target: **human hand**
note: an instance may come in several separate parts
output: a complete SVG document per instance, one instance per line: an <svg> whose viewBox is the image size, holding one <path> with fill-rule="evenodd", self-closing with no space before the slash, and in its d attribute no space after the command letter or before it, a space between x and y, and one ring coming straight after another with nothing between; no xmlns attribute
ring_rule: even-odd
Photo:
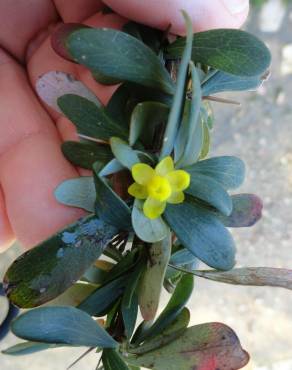
<svg viewBox="0 0 292 370"><path fill-rule="evenodd" d="M22 0L15 2L0 0L0 144L0 249L5 250L16 238L26 247L31 247L62 227L83 215L83 211L58 204L54 198L53 192L57 185L66 179L79 176L79 171L66 161L61 153L60 146L62 140L75 139L75 132L70 122L41 104L33 91L37 77L48 71L55 70L65 71L74 75L85 83L105 103L113 91L113 87L104 87L96 83L84 68L63 60L54 53L50 46L49 35L58 22L82 22L95 27L103 26L121 28L126 19L114 14L103 15L99 12L103 5L97 0L42 0L33 0L29 2ZM248 0L150 0L146 2L138 0L103 0L112 8L124 16L152 26L164 28L171 23L173 32L182 33L184 28L180 9L185 9L192 17L195 31L221 27L240 27L248 14Z"/></svg>

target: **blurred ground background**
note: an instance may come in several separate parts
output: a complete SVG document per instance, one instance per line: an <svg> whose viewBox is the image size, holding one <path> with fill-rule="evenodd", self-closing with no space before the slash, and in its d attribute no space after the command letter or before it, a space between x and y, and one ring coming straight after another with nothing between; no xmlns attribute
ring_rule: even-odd
<svg viewBox="0 0 292 370"><path fill-rule="evenodd" d="M251 229L235 230L234 235L238 248L238 266L267 266L291 268L292 264L292 77L292 5L286 0L253 0L256 4L263 3L253 9L246 29L264 39L271 49L273 57L272 74L270 80L256 93L232 94L226 95L241 102L241 107L214 105L216 120L214 136L214 155L235 155L240 157L247 163L247 178L241 192L254 192L264 199L264 216L261 222ZM238 287L200 280L196 280L197 287L189 306L192 310L192 323L221 321L231 326L237 333L252 359L246 370L292 370L292 292L283 289ZM28 357L14 358L0 355L0 370L64 370L84 349L66 350L59 349ZM15 257L22 251L16 246L0 257L0 279L5 270ZM93 353L76 366L76 370L87 370L95 369L97 359ZM16 343L16 339L11 335L0 344L0 350Z"/></svg>

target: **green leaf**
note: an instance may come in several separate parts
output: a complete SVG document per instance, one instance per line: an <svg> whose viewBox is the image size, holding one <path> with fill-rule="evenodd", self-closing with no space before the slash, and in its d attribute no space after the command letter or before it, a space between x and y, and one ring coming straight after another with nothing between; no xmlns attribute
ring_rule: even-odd
<svg viewBox="0 0 292 370"><path fill-rule="evenodd" d="M152 243L160 241L166 237L168 233L169 229L161 217L154 219L150 219L145 216L143 212L142 206L143 204L140 200L136 199L133 206L132 215L132 224L136 234L142 240L146 242Z"/></svg>
<svg viewBox="0 0 292 370"><path fill-rule="evenodd" d="M103 316L111 307L118 297L120 297L124 290L128 282L128 276L122 276L98 288L79 305L78 308L86 312L92 316Z"/></svg>
<svg viewBox="0 0 292 370"><path fill-rule="evenodd" d="M90 212L94 212L96 195L93 177L78 177L80 178L70 179L65 181L59 185L56 189L54 193L57 200L61 203L68 206L80 208Z"/></svg>
<svg viewBox="0 0 292 370"><path fill-rule="evenodd" d="M101 73L105 76L124 81L128 81L154 88L161 90L169 94L173 93L174 89L172 81L166 69L153 51L140 41L133 37L123 32L112 29L99 28L101 29L80 29L75 31L70 34L66 41L66 45L69 52L75 61L87 67L92 71Z"/></svg>
<svg viewBox="0 0 292 370"><path fill-rule="evenodd" d="M166 270L170 258L171 252L171 233L169 232L166 238L159 242L152 244L149 249L149 259L147 267L143 275L140 283L139 292L139 303L140 309L142 316L146 321L150 321L154 319L158 309L161 294Z"/></svg>
<svg viewBox="0 0 292 370"><path fill-rule="evenodd" d="M229 270L235 265L235 246L232 237L228 231L212 212L187 198L185 202L177 205L168 205L164 214L166 220L175 233L178 238L185 248L189 249L193 254L209 266L222 270Z"/></svg>
<svg viewBox="0 0 292 370"><path fill-rule="evenodd" d="M99 176L94 165L94 177L96 189L97 196L96 203L96 212L101 219L109 224L116 226L120 230L132 230L131 219L131 213L130 209L127 205L112 189L106 182L103 178Z"/></svg>
<svg viewBox="0 0 292 370"><path fill-rule="evenodd" d="M157 139L158 130L163 129L168 117L169 112L169 108L167 105L157 102L148 101L137 104L137 105L133 111L131 118L130 127L130 134L129 139L130 145L134 145L138 139L148 148L153 148L153 145Z"/></svg>
<svg viewBox="0 0 292 370"><path fill-rule="evenodd" d="M73 307L77 306L83 301L96 289L96 285L84 283L77 283L73 285L62 294L56 298L46 304L46 306L73 306Z"/></svg>
<svg viewBox="0 0 292 370"><path fill-rule="evenodd" d="M211 142L211 140L209 128L207 124L203 121L202 120L203 126L203 142L201 152L199 158L199 160L205 159L208 155L210 150Z"/></svg>
<svg viewBox="0 0 292 370"><path fill-rule="evenodd" d="M200 271L200 270L192 272L194 275L211 280L228 284L250 286L266 286L286 288L287 289L292 290L292 270L290 269L275 268L261 267L251 267L247 268L239 268L224 272L208 270L204 271Z"/></svg>
<svg viewBox="0 0 292 370"><path fill-rule="evenodd" d="M132 297L131 302L129 307L128 308L124 302L125 293L123 297L121 308L123 320L125 328L125 332L127 336L128 340L132 335L134 331L137 319L138 311L138 297L135 291Z"/></svg>
<svg viewBox="0 0 292 370"><path fill-rule="evenodd" d="M94 163L97 162L104 165L110 161L113 157L112 153L108 145L103 145L89 142L83 143L85 142L81 142L67 141L62 144L62 151L67 160L69 160L73 165L81 167L87 169L91 170Z"/></svg>
<svg viewBox="0 0 292 370"><path fill-rule="evenodd" d="M58 105L65 116L74 123L77 128L78 133L84 135L84 136L106 141L112 136L118 136L123 138L127 138L127 131L110 117L106 112L105 108L98 106L91 101L79 96L71 94L67 94L58 98Z"/></svg>
<svg viewBox="0 0 292 370"><path fill-rule="evenodd" d="M158 349L137 357L128 356L127 361L131 364L157 370L171 370L218 369L240 369L248 363L249 357L247 353L243 350L237 337L233 330L221 323L207 323L188 328L180 337L164 347Z"/></svg>
<svg viewBox="0 0 292 370"><path fill-rule="evenodd" d="M263 203L260 198L255 195L251 194L238 194L231 197L233 205L233 210L230 216L227 217L222 215L217 215L222 223L227 227L248 227L252 226L259 221L262 216Z"/></svg>
<svg viewBox="0 0 292 370"><path fill-rule="evenodd" d="M190 66L192 81L192 100L190 104L188 115L186 120L183 120L179 131L177 139L180 144L178 145L182 150L182 152L177 159L176 162L178 162L178 166L186 166L192 164L198 160L201 151L202 145L202 127L197 127L201 125L200 118L200 111L202 100L202 96L200 80L197 70L193 63L191 61Z"/></svg>
<svg viewBox="0 0 292 370"><path fill-rule="evenodd" d="M6 273L4 279L6 292L11 302L20 307L25 308L34 307L45 303L55 298L61 294L78 280L89 267L102 253L108 243L117 232L115 228L105 223L93 216L89 216L82 219L61 231L24 254L14 261Z"/></svg>
<svg viewBox="0 0 292 370"><path fill-rule="evenodd" d="M28 355L42 351L49 349L52 349L62 347L66 345L60 344L50 344L46 343L30 342L22 342L24 343L19 343L2 351L2 353L6 355L19 356Z"/></svg>
<svg viewBox="0 0 292 370"><path fill-rule="evenodd" d="M204 96L206 96L217 93L227 91L236 91L255 90L260 87L264 80L265 76L264 77L260 75L251 77L239 76L234 75L220 71L215 72L212 76L202 83L202 91Z"/></svg>
<svg viewBox="0 0 292 370"><path fill-rule="evenodd" d="M191 176L191 180L190 185L185 191L187 193L198 199L202 200L218 210L224 215L229 216L232 211L232 202L231 198L224 188L215 180L210 177L198 173L194 176Z"/></svg>
<svg viewBox="0 0 292 370"><path fill-rule="evenodd" d="M135 293L142 274L144 272L145 264L146 266L145 255L144 257L142 253L140 260L131 274L131 276L129 279L129 283L126 288L123 297L122 304L125 308L129 308L132 304L132 300Z"/></svg>
<svg viewBox="0 0 292 370"><path fill-rule="evenodd" d="M264 73L270 65L271 59L270 52L264 43L252 34L241 30L231 29L217 29L198 33L194 34L192 53L192 60L196 63L198 62L228 73L240 76L257 76ZM179 38L167 48L168 57L173 58L178 58L182 56L186 42L186 38Z"/></svg>
<svg viewBox="0 0 292 370"><path fill-rule="evenodd" d="M154 350L162 347L171 342L183 334L187 327L189 323L190 319L190 313L188 309L184 308L172 323L167 327L160 333L154 337L147 341L147 340L141 345L137 348L131 349L131 353L138 354L143 354Z"/></svg>
<svg viewBox="0 0 292 370"><path fill-rule="evenodd" d="M56 344L66 344L76 346L98 347L105 348L115 348L119 344L113 340L109 334L92 319L89 315L82 311L72 307L57 307L42 307L27 312L18 317L12 324L11 329L14 334L19 337L28 340Z"/></svg>
<svg viewBox="0 0 292 370"><path fill-rule="evenodd" d="M182 58L179 69L178 74L175 93L168 120L166 128L164 135L164 139L160 157L162 159L171 154L173 150L175 142L177 136L177 132L182 118L183 112L183 108L185 99L186 87L186 83L188 72L189 63L191 59L191 52L193 39L192 30L192 24L190 19L188 15L183 11L183 15L185 20L187 31L187 37L185 47L183 51Z"/></svg>
<svg viewBox="0 0 292 370"><path fill-rule="evenodd" d="M226 189L234 189L238 187L243 183L245 175L245 166L242 160L236 157L230 156L222 156L218 157L215 157L201 161L200 161L193 165L185 168L186 171L190 173L193 178L199 174L210 177L217 181L219 183Z"/></svg>
<svg viewBox="0 0 292 370"><path fill-rule="evenodd" d="M98 106L101 106L101 104L96 96L80 81L75 79L73 75L63 72L57 71L50 71L39 77L37 81L35 86L37 93L42 100L48 105L56 111L61 112L59 107L57 103L58 98L64 95L68 94L72 94L80 96L92 102Z"/></svg>
<svg viewBox="0 0 292 370"><path fill-rule="evenodd" d="M155 322L149 329L144 331L138 338L137 342L141 343L142 341L147 340L159 334L170 325L180 314L183 309L187 303L192 293L194 285L193 278L190 274L186 274L182 276L177 285L174 292L167 305L159 316Z"/></svg>
<svg viewBox="0 0 292 370"><path fill-rule="evenodd" d="M102 361L104 368L104 370L130 370L129 368L117 351L110 349L104 349L102 355Z"/></svg>
<svg viewBox="0 0 292 370"><path fill-rule="evenodd" d="M136 152L124 141L117 137L113 137L110 139L110 143L111 149L113 153L116 158L122 165L130 170L131 170L134 165L141 162Z"/></svg>

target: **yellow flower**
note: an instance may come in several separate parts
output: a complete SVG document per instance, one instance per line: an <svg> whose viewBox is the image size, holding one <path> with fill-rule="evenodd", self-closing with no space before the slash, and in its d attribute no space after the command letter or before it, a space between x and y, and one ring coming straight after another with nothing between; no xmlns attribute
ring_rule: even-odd
<svg viewBox="0 0 292 370"><path fill-rule="evenodd" d="M183 202L185 198L183 191L189 187L190 183L190 174L183 170L175 170L173 159L169 156L158 163L155 169L146 164L140 163L135 164L132 168L132 176L135 181L128 189L129 194L138 199L145 200L143 207L143 211L146 217L150 219L154 219L160 216L164 211L167 203L178 204Z"/></svg>

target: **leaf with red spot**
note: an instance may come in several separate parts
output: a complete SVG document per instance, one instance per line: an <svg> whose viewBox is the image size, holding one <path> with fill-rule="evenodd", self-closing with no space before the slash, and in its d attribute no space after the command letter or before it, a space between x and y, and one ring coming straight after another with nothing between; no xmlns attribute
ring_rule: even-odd
<svg viewBox="0 0 292 370"><path fill-rule="evenodd" d="M131 364L145 367L151 369L162 370L237 370L242 368L249 362L249 355L243 350L237 337L231 328L221 323L207 323L188 328L180 337L163 347L133 358L127 356L127 362Z"/></svg>

